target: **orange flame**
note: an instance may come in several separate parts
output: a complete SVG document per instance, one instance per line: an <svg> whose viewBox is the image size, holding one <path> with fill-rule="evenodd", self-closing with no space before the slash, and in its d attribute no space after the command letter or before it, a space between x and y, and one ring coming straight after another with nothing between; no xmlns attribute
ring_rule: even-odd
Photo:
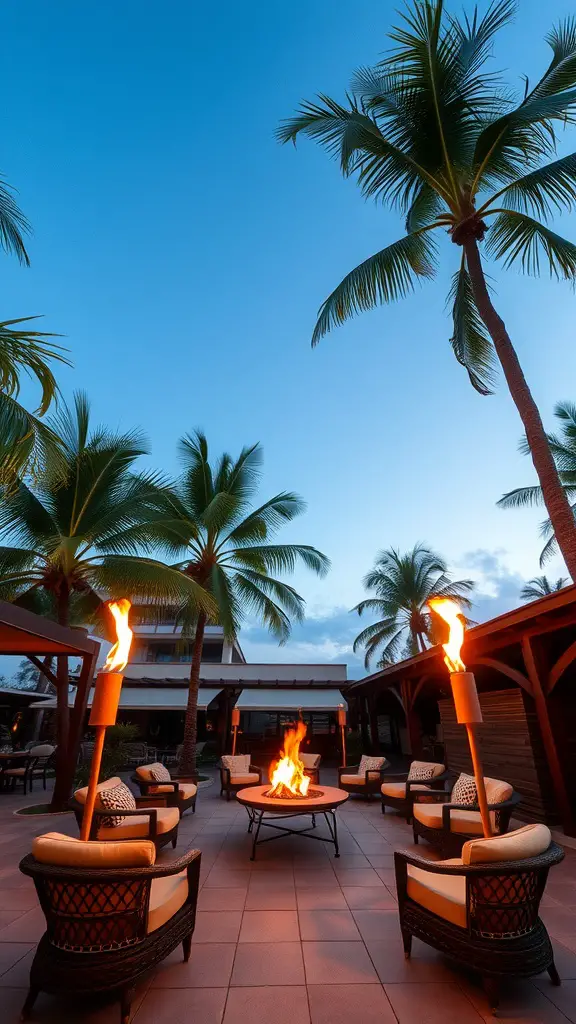
<svg viewBox="0 0 576 1024"><path fill-rule="evenodd" d="M450 628L449 641L442 645L445 653L444 661L451 673L466 671L466 667L461 658L460 654L464 639L465 624L463 616L456 602L447 598L433 598L428 603L429 607L446 621Z"/></svg>
<svg viewBox="0 0 576 1024"><path fill-rule="evenodd" d="M122 672L126 665L128 660L133 633L128 624L128 614L132 603L126 598L115 601L108 602L108 607L115 620L117 640L111 649L107 657L102 670L104 672Z"/></svg>
<svg viewBox="0 0 576 1024"><path fill-rule="evenodd" d="M288 729L284 737L284 746L279 760L271 764L270 775L271 788L265 796L277 797L306 796L308 791L310 780L305 774L305 767L299 756L299 747L306 735L307 727L303 721L298 721L296 729Z"/></svg>

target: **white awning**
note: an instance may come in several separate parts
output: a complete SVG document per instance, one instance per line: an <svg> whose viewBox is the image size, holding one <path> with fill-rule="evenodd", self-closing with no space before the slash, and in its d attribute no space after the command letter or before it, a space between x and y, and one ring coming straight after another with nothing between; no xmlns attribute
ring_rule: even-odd
<svg viewBox="0 0 576 1024"><path fill-rule="evenodd" d="M310 688L305 690L295 688L290 690L257 688L243 690L236 703L237 708L244 711L266 711L299 710L324 712L348 706L340 691L336 689L319 689Z"/></svg>
<svg viewBox="0 0 576 1024"><path fill-rule="evenodd" d="M121 691L120 697L119 710L185 711L187 705L188 691L186 687L124 687ZM206 710L219 694L223 688L207 688L201 687L198 694L198 710ZM56 699L52 698L47 701L38 702L30 706L34 708L56 708ZM76 695L69 695L69 705L73 706ZM92 689L87 706L91 707L94 692Z"/></svg>

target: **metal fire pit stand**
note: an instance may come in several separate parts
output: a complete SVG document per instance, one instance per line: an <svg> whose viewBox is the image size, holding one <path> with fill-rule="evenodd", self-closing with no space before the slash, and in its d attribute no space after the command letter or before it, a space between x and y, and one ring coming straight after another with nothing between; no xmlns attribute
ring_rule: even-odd
<svg viewBox="0 0 576 1024"><path fill-rule="evenodd" d="M297 835L334 845L335 857L339 857L338 837L336 815L336 808L348 799L349 793L334 787L325 787L314 797L294 800L270 798L265 795L269 788L269 784L265 786L248 787L237 792L237 800L245 806L249 818L248 833L253 834L251 861L255 860L257 846L280 838L284 835ZM274 823L280 820L304 816L311 816L311 825L305 828L294 828ZM328 827L329 836L315 835L316 815L323 815ZM260 839L261 827L275 830L276 834Z"/></svg>

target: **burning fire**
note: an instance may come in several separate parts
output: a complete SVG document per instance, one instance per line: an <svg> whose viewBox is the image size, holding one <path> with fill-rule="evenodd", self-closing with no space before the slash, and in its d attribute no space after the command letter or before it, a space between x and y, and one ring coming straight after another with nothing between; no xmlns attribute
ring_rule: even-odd
<svg viewBox="0 0 576 1024"><path fill-rule="evenodd" d="M428 603L430 608L444 619L450 627L449 641L442 645L445 653L444 661L450 672L453 673L466 671L466 667L460 656L461 648L464 641L464 618L456 602L447 598L433 598Z"/></svg>
<svg viewBox="0 0 576 1024"><path fill-rule="evenodd" d="M132 604L128 599L124 598L117 601L108 602L108 607L115 620L117 640L111 649L104 664L102 671L107 673L122 672L126 665L128 660L133 633L128 624L128 614Z"/></svg>
<svg viewBox="0 0 576 1024"><path fill-rule="evenodd" d="M296 729L288 729L284 737L284 746L279 760L271 765L270 776L271 787L265 796L278 798L296 796L306 797L310 782L309 777L305 775L305 767L299 757L299 747L306 734L307 727L304 722L298 721Z"/></svg>

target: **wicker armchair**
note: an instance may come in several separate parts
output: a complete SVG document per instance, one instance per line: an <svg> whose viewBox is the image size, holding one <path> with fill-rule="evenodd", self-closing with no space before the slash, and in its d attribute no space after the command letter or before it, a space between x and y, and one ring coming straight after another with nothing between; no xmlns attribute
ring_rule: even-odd
<svg viewBox="0 0 576 1024"><path fill-rule="evenodd" d="M407 822L411 821L413 804L418 794L422 794L422 800L426 799L426 793L433 791L444 791L447 780L452 777L451 773L445 770L445 766L439 763L415 761L411 763L409 772L396 774L386 773L385 779L380 788L382 800L382 813L384 814L387 806L397 810L405 817ZM427 770L433 770L434 774L428 778L410 778L410 773L417 774L419 769Z"/></svg>
<svg viewBox="0 0 576 1024"><path fill-rule="evenodd" d="M139 787L141 796L154 799L158 806L177 807L181 817L189 807L195 813L198 785L189 777L169 774L169 780L163 780L154 779L153 774L154 769L166 767L155 763L147 765L139 766L131 777L131 781Z"/></svg>
<svg viewBox="0 0 576 1024"><path fill-rule="evenodd" d="M228 755L222 757L219 764L221 785L220 795L225 794L228 802L231 795L246 787L262 784L262 769L250 763L250 754L234 756Z"/></svg>
<svg viewBox="0 0 576 1024"><path fill-rule="evenodd" d="M451 802L451 793L434 791L425 795L425 803L421 802L419 797L415 796L412 814L413 836L416 844L420 836L439 849L444 857L458 857L465 842L483 835L479 806L475 804L465 806ZM513 811L521 801L521 796L508 785L497 780L485 779L488 803L494 835L502 835L508 831L510 819ZM500 795L506 793L506 799L495 800L491 795L491 783L497 783L500 788ZM494 793L499 794L494 786Z"/></svg>
<svg viewBox="0 0 576 1024"><path fill-rule="evenodd" d="M304 774L310 778L312 784L318 785L320 781L320 771L321 755L319 754L308 753L300 751L299 755L300 759L304 765L305 770Z"/></svg>
<svg viewBox="0 0 576 1024"><path fill-rule="evenodd" d="M180 812L176 806L166 806L165 798L135 796L136 810L111 810L98 805L98 799L94 810L89 839L93 840L119 842L136 839L148 839L153 842L157 850L171 842L173 849L177 843ZM74 812L79 830L81 828L87 791L87 787L76 791L69 805ZM120 778L114 777L98 784L97 790L114 787L120 784ZM102 825L102 820L115 815L124 818L120 824L113 826Z"/></svg>
<svg viewBox="0 0 576 1024"><path fill-rule="evenodd" d="M493 1010L498 1006L500 981L509 976L529 977L547 971L554 985L560 983L547 930L538 915L540 901L544 891L549 868L564 858L563 849L551 841L549 830L543 825L531 825L506 835L467 842L461 859L434 862L406 851L395 851L395 864L400 923L406 958L410 957L412 940L415 936L461 964L480 973ZM532 852L530 856L522 856L523 851Z"/></svg>
<svg viewBox="0 0 576 1024"><path fill-rule="evenodd" d="M70 994L89 1008L91 996L96 993L115 993L120 1000L120 1017L122 1024L128 1024L134 987L143 974L158 964L181 943L185 962L189 959L195 922L201 853L193 849L177 860L156 865L154 845L144 841L120 845L82 842L54 834L34 840L33 853L21 861L20 870L34 880L47 928L37 947L30 973L30 987L22 1012L22 1019L29 1017L39 992Z"/></svg>
<svg viewBox="0 0 576 1024"><path fill-rule="evenodd" d="M389 763L385 757L376 758L363 756L359 765L339 767L338 772L338 787L351 794L361 795L371 799L373 795L379 793L382 782L382 775L389 768Z"/></svg>

